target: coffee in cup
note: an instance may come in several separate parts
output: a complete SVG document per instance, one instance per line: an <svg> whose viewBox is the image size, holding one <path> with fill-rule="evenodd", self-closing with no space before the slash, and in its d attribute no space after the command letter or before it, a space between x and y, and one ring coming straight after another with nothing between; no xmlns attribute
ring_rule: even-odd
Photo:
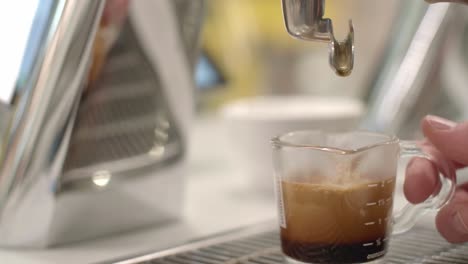
<svg viewBox="0 0 468 264"><path fill-rule="evenodd" d="M295 182L291 179L281 181L283 197L285 220L285 225L281 227L281 233L282 249L284 253L292 258L308 263L358 263L376 259L383 256L387 247L387 240L390 225L388 223L392 208L392 197L395 185L393 177L385 177L382 181L357 183L349 185L335 185L324 183L304 182ZM321 179L321 176L313 176L312 179Z"/></svg>
<svg viewBox="0 0 468 264"><path fill-rule="evenodd" d="M439 209L452 199L456 187L455 176L439 174L440 187L425 201L419 205L406 204L397 214L392 212L398 162L401 157L417 157L432 160L429 155L421 151L416 142L402 141L395 137L372 132L358 131L341 133L325 132L317 130L304 130L284 134L273 139L273 164L275 168L275 190L277 199L282 251L288 263L361 263L372 264L381 263L386 253L391 234L406 232L416 223L417 217L429 210Z"/></svg>

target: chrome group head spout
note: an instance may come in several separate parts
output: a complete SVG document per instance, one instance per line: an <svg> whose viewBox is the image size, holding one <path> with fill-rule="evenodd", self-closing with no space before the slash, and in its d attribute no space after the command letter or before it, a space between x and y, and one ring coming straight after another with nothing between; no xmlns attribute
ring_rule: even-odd
<svg viewBox="0 0 468 264"><path fill-rule="evenodd" d="M334 37L333 33L330 33L331 37L331 40L329 44L329 62L332 68L338 76L347 76L351 74L354 64L354 30L353 25L351 19L349 22L349 32L345 40L341 41L337 41Z"/></svg>
<svg viewBox="0 0 468 264"><path fill-rule="evenodd" d="M288 33L295 38L303 40L325 42L329 42L329 61L330 65L337 75L342 76L347 76L351 74L354 64L354 29L351 20L349 24L350 29L347 38L343 41L337 41L333 32L333 27L331 19L323 18L324 12L325 0L282 0L283 13L286 27Z"/></svg>

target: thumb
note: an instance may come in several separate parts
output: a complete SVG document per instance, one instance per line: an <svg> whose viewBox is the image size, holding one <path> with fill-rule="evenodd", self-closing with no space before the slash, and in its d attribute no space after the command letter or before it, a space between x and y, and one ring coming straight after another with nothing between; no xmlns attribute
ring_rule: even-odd
<svg viewBox="0 0 468 264"><path fill-rule="evenodd" d="M468 166L468 122L465 122L458 124L452 121L436 116L426 116L422 122L422 129L425 135L432 144L447 158L452 161L461 165Z"/></svg>

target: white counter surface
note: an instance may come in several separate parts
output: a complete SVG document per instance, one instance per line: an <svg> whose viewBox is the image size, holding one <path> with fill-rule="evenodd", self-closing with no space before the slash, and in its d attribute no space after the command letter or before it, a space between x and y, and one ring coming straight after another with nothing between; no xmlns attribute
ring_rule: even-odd
<svg viewBox="0 0 468 264"><path fill-rule="evenodd" d="M189 166L190 173L187 177L186 200L183 217L180 221L162 226L132 232L96 240L71 244L55 248L43 250L30 250L0 249L0 263L16 264L83 263L94 263L149 251L165 249L169 247L182 244L188 241L234 228L249 225L275 218L275 207L273 194L257 193L253 188L247 188L238 170L229 162L224 154L225 150L222 145L222 135L213 133L213 127L217 124L212 120L200 120L195 123ZM216 148L205 146L209 143Z"/></svg>
<svg viewBox="0 0 468 264"><path fill-rule="evenodd" d="M238 227L246 226L275 218L276 214L273 194L259 191L249 186L239 169L226 157L225 152L226 147L223 143L222 134L215 135L217 122L211 120L198 120L195 125L189 165L190 173L187 178L186 203L184 210L184 216L181 221L149 229L145 229L95 240L67 245L55 248L43 250L22 250L0 249L0 263L16 264L83 263L94 263L150 251L156 251L182 244L190 240L196 239ZM431 225L432 217L427 217L423 220ZM207 143L215 147L207 147Z"/></svg>

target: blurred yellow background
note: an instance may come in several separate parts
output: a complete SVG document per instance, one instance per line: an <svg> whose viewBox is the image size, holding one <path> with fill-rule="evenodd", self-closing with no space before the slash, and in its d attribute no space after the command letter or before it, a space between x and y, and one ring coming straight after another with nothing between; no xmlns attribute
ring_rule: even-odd
<svg viewBox="0 0 468 264"><path fill-rule="evenodd" d="M203 109L215 109L228 101L243 97L266 94L315 93L326 93L329 86L337 87L342 85L361 86L356 92L345 91L343 96L358 96L364 85L362 83L368 74L363 73L370 65L360 69L356 68L354 76L349 78L344 82L335 76L331 71L328 64L327 44L301 41L294 39L287 34L284 24L280 0L207 0L206 12L202 35L202 48L220 69L227 82L223 85L222 89L216 89L203 95ZM382 1L356 0L328 0L326 3L325 16L333 19L335 32L340 40L347 32L347 21L352 17L356 28L356 46L360 40L363 45L357 47L357 53L366 48L366 64L372 64L375 59L385 35L385 29L391 27L389 22L393 15L393 11L399 1L389 1L385 5ZM360 30L366 31L376 38L368 43L361 40L363 36ZM372 48L363 47L368 44L376 47ZM358 25L364 17L365 22ZM370 32L379 29L381 32ZM334 88L329 91L333 94ZM368 22L374 20L375 24ZM316 78L316 83L311 82Z"/></svg>

